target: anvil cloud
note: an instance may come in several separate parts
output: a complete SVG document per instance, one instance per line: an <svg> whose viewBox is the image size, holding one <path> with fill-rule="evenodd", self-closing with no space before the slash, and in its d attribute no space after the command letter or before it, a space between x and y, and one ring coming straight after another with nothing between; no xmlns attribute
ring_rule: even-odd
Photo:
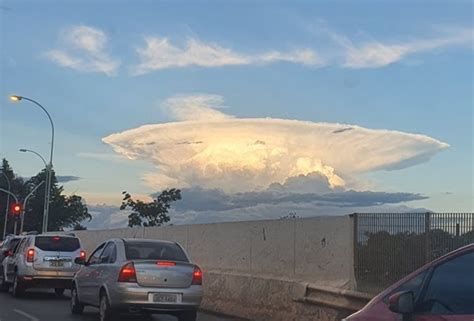
<svg viewBox="0 0 474 321"><path fill-rule="evenodd" d="M354 125L268 118L236 118L218 110L223 101L222 96L200 94L188 96L177 96L168 100L163 106L178 120L174 122L146 125L108 136L102 139L118 153L131 159L148 160L157 166L157 171L145 175L144 180L157 190L169 187L189 188L197 186L210 189L217 188L230 193L263 190L275 183L281 184L293 177L302 177L315 173L324 178L330 190L343 190L346 186L346 177L353 177L366 172L399 169L425 162L449 145L428 136L383 129L369 129Z"/></svg>

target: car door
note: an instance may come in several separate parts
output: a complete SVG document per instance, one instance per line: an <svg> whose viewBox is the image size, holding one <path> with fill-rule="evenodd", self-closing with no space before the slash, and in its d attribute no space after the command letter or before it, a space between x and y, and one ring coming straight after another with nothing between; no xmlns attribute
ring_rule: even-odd
<svg viewBox="0 0 474 321"><path fill-rule="evenodd" d="M14 277L16 265L22 263L18 261L24 258L22 257L24 246L28 239L24 238L16 245L13 251L13 255L12 256L7 258L6 267L6 273L8 282L12 282Z"/></svg>
<svg viewBox="0 0 474 321"><path fill-rule="evenodd" d="M460 255L442 263L434 268L430 278L422 293L417 305L417 312L414 319L416 321L474 321L474 250Z"/></svg>
<svg viewBox="0 0 474 321"><path fill-rule="evenodd" d="M117 248L115 243L112 241L105 246L104 250L101 255L100 262L97 267L98 270L96 283L97 283L96 295L99 297L99 291L101 286L104 285L108 290L108 283L117 281L116 276L118 274L116 271L115 264L117 256Z"/></svg>
<svg viewBox="0 0 474 321"><path fill-rule="evenodd" d="M94 298L94 289L96 286L96 282L97 266L100 261L100 257L104 248L106 243L103 243L96 248L96 249L90 256L85 266L81 268L76 279L79 293L81 301L89 304L96 305L98 304L98 298Z"/></svg>

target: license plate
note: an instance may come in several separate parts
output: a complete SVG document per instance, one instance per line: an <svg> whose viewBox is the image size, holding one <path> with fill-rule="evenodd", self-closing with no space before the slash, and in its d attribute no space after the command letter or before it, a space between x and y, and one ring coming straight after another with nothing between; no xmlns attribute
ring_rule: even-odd
<svg viewBox="0 0 474 321"><path fill-rule="evenodd" d="M50 261L50 266L53 267L62 267L64 266L64 262L62 261Z"/></svg>
<svg viewBox="0 0 474 321"><path fill-rule="evenodd" d="M152 298L153 302L158 303L177 303L178 301L178 296L177 294L161 293L154 293L152 296Z"/></svg>

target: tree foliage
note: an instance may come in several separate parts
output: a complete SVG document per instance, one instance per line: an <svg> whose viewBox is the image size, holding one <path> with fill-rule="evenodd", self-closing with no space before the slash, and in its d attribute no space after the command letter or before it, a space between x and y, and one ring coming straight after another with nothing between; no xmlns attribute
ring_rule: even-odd
<svg viewBox="0 0 474 321"><path fill-rule="evenodd" d="M154 200L148 203L140 200L134 200L128 192L124 191L123 194L123 200L120 209L122 210L129 209L132 211L128 216L129 220L128 225L129 227L138 226L160 226L165 223L171 221L168 212L171 207L171 203L181 199L181 191L178 189L163 190Z"/></svg>
<svg viewBox="0 0 474 321"><path fill-rule="evenodd" d="M58 184L54 171L53 171L48 223L48 230L53 231L62 230L66 228L72 228L84 221L92 218L82 197L77 195L64 195L64 188ZM46 170L44 169L36 175L26 180L20 177L14 173L7 160L3 159L1 171L6 174L11 183L11 190L18 198L21 203L26 197L35 187L46 179ZM42 226L45 189L45 184L42 184L30 197L25 210L24 231L42 231ZM6 202L7 197L5 193L0 193L0 226L3 233L4 218ZM9 233L13 232L13 217L9 217L7 229ZM3 175L0 175L0 187L6 189L6 181ZM14 201L10 198L10 204Z"/></svg>

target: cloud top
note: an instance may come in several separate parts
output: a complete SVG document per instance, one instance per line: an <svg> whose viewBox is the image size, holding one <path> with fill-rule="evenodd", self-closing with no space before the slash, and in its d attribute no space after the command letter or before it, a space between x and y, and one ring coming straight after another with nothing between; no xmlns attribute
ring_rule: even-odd
<svg viewBox="0 0 474 321"><path fill-rule="evenodd" d="M205 96L200 98L195 95L190 97L179 96L167 101L165 105L183 121L143 126L107 136L102 140L108 144L118 153L131 159L140 159L149 161L157 166L157 172L145 175L144 180L151 186L158 189L172 186L177 187L189 187L220 188L227 192L240 192L264 189L274 183L285 183L288 178L315 173L325 178L331 189L346 187L345 177L356 176L361 173L379 170L400 169L424 162L440 151L448 147L447 144L427 136L388 130L375 130L353 125L267 118L258 118L248 119L229 116L214 108L200 103L210 100ZM217 96L210 96L213 103L223 101ZM216 111L217 117L202 117L202 115L212 115ZM185 113L188 107L195 112ZM189 103L194 101L198 101L197 106Z"/></svg>

